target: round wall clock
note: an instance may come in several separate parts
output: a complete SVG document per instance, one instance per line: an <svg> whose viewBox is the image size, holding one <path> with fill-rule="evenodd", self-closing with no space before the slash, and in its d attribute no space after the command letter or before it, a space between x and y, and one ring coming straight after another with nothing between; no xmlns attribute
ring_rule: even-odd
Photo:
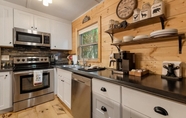
<svg viewBox="0 0 186 118"><path fill-rule="evenodd" d="M132 16L133 11L137 6L137 0L121 0L118 4L116 9L116 13L118 17L122 19L126 19L130 17L131 16Z"/></svg>

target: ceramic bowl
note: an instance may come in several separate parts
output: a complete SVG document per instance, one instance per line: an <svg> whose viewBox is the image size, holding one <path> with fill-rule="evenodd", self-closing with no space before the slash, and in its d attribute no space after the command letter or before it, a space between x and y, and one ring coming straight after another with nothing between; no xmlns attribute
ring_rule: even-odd
<svg viewBox="0 0 186 118"><path fill-rule="evenodd" d="M114 38L113 43L118 43L122 42L120 39Z"/></svg>
<svg viewBox="0 0 186 118"><path fill-rule="evenodd" d="M123 42L127 42L132 41L134 37L132 36L124 36L123 38Z"/></svg>

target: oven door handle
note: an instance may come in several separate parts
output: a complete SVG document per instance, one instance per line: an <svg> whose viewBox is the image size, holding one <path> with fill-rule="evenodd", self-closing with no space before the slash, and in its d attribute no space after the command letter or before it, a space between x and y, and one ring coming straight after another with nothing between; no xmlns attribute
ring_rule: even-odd
<svg viewBox="0 0 186 118"><path fill-rule="evenodd" d="M43 71L43 73L50 73L47 71Z"/></svg>
<svg viewBox="0 0 186 118"><path fill-rule="evenodd" d="M14 75L23 74L33 75L35 73L32 71L25 71L23 72L14 72ZM43 73L51 73L48 71L43 71Z"/></svg>

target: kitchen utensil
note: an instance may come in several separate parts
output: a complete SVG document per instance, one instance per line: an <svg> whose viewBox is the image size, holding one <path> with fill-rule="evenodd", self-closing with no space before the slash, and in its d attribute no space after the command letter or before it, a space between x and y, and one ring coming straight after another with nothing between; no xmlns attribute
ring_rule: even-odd
<svg viewBox="0 0 186 118"><path fill-rule="evenodd" d="M182 62L180 61L163 61L162 76L162 78L166 79L177 80L181 79L182 77Z"/></svg>
<svg viewBox="0 0 186 118"><path fill-rule="evenodd" d="M150 3L144 3L142 6L142 10L140 12L140 20L146 19L151 17L151 7Z"/></svg>
<svg viewBox="0 0 186 118"><path fill-rule="evenodd" d="M134 37L132 36L124 36L123 38L123 42L127 42L132 41Z"/></svg>
<svg viewBox="0 0 186 118"><path fill-rule="evenodd" d="M147 35L139 35L134 38L133 39L133 40L137 40L149 38L149 36Z"/></svg>
<svg viewBox="0 0 186 118"><path fill-rule="evenodd" d="M152 17L160 15L165 13L165 3L161 0L154 0L154 2L151 8L151 15Z"/></svg>
<svg viewBox="0 0 186 118"><path fill-rule="evenodd" d="M113 62L113 65L114 67L114 62L115 64L116 60L110 60L109 66L110 68Z"/></svg>
<svg viewBox="0 0 186 118"><path fill-rule="evenodd" d="M109 66L110 67L111 67L112 62L114 67L114 64L116 61L113 56L113 52L111 52L109 59L110 59Z"/></svg>
<svg viewBox="0 0 186 118"><path fill-rule="evenodd" d="M161 29L163 30L158 30L150 33L151 36L156 35L164 34L169 33L178 33L178 30L176 29Z"/></svg>
<svg viewBox="0 0 186 118"><path fill-rule="evenodd" d="M119 28L120 26L120 25L119 21L114 21L114 28Z"/></svg>
<svg viewBox="0 0 186 118"><path fill-rule="evenodd" d="M167 33L165 34L160 34L149 36L152 38L164 37L169 36L174 36L176 34L174 33Z"/></svg>
<svg viewBox="0 0 186 118"><path fill-rule="evenodd" d="M73 64L77 64L78 58L78 56L76 55L72 55L72 58Z"/></svg>
<svg viewBox="0 0 186 118"><path fill-rule="evenodd" d="M121 43L122 41L120 39L114 38L113 44L114 43Z"/></svg>
<svg viewBox="0 0 186 118"><path fill-rule="evenodd" d="M140 9L138 8L137 7L134 11L133 18L133 22L136 22L140 20Z"/></svg>
<svg viewBox="0 0 186 118"><path fill-rule="evenodd" d="M113 29L114 27L114 20L112 19L110 20L109 21L109 29Z"/></svg>
<svg viewBox="0 0 186 118"><path fill-rule="evenodd" d="M121 28L126 28L128 23L127 22L125 19L123 22L122 20L121 24L120 22Z"/></svg>

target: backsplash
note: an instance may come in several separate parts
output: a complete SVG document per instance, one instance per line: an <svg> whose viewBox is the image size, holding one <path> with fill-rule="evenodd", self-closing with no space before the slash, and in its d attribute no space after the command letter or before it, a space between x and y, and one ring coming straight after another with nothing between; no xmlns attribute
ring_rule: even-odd
<svg viewBox="0 0 186 118"><path fill-rule="evenodd" d="M4 62L6 65L7 66L11 66L13 61L13 57L20 56L34 56L38 57L36 56L43 57L45 56L50 57L52 55L58 56L58 60L56 60L56 63L59 64L68 64L68 61L66 57L69 55L68 52L69 51L53 51L48 48L31 47L29 47L28 45L27 47L19 46L21 47L7 48L2 48L1 47L0 56L5 55L9 55L9 60L1 60L1 67Z"/></svg>

